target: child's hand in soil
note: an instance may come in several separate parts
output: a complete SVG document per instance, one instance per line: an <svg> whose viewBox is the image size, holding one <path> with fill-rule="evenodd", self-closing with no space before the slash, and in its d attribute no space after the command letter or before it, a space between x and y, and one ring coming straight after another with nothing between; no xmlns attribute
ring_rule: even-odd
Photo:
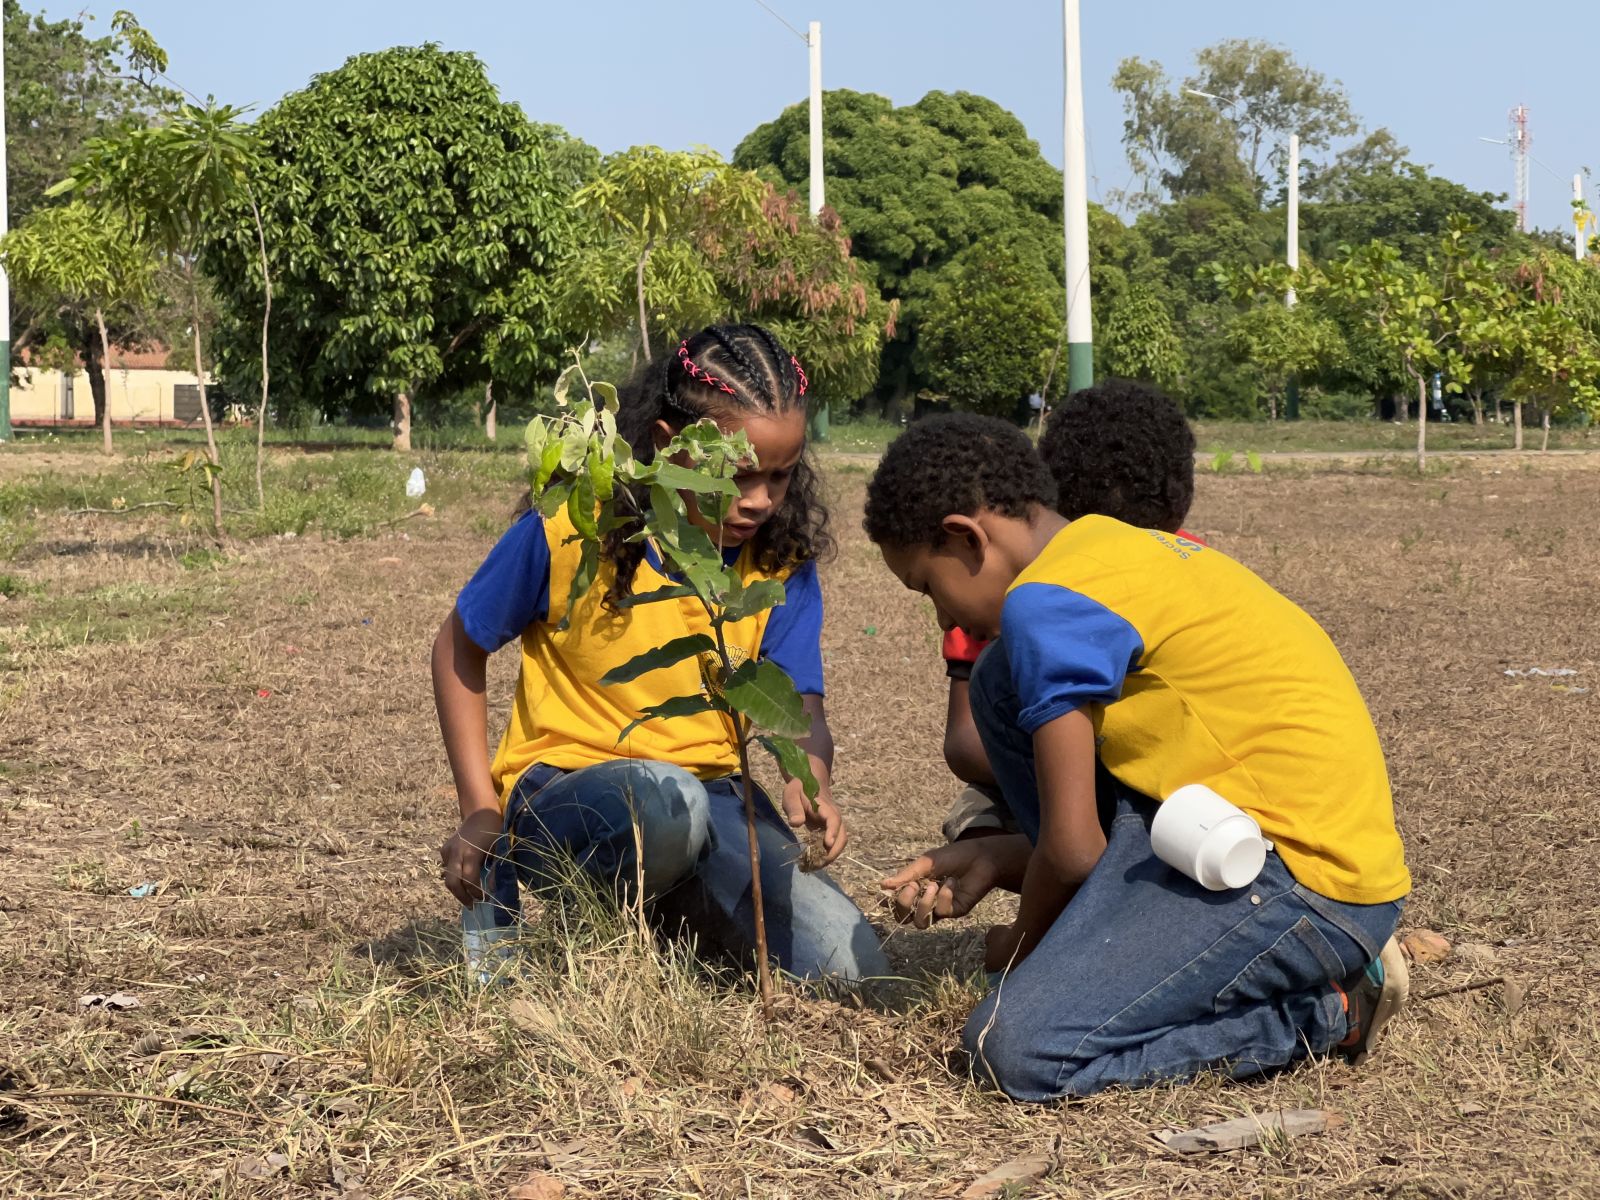
<svg viewBox="0 0 1600 1200"><path fill-rule="evenodd" d="M800 864L802 870L817 870L833 862L844 849L847 839L841 814L831 799L830 788L823 782L814 802L806 797L802 781L796 779L787 781L782 796L782 808L788 822L798 835L810 830L810 837L801 839L807 843Z"/></svg>
<svg viewBox="0 0 1600 1200"><path fill-rule="evenodd" d="M1017 887L1030 850L1025 837L1005 835L959 841L927 851L898 872L880 881L897 921L925 930L934 921L964 916L996 886Z"/></svg>
<svg viewBox="0 0 1600 1200"><path fill-rule="evenodd" d="M441 872L446 888L465 906L484 899L479 882L484 863L502 829L502 816L498 809L476 809L464 817L455 833L440 849Z"/></svg>

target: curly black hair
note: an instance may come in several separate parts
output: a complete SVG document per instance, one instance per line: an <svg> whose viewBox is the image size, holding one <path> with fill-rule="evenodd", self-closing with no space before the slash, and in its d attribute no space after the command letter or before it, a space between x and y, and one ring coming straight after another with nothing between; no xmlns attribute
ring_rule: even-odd
<svg viewBox="0 0 1600 1200"><path fill-rule="evenodd" d="M868 536L875 544L901 546L938 545L942 540L941 520L951 514L973 515L985 508L1009 517L1026 518L1034 506L1053 506L1057 494L1054 483L1025 432L1001 419L964 413L930 416L916 422L890 444L868 486L864 524Z"/></svg>
<svg viewBox="0 0 1600 1200"><path fill-rule="evenodd" d="M676 431L702 418L725 419L747 414L805 411L804 376L796 359L762 325L712 325L688 337L653 363L642 366L619 390L618 430L640 462L652 462L655 452L653 433L657 421L665 421ZM831 555L833 548L821 487L808 447L792 472L783 505L759 528L751 543L757 565L769 574ZM644 555L644 541L629 541L643 523L635 519L610 532L603 541L603 556L615 565L615 578L605 597L606 606L616 612L632 590L636 570ZM641 488L635 496L639 510L648 510L648 496Z"/></svg>
<svg viewBox="0 0 1600 1200"><path fill-rule="evenodd" d="M1186 518L1193 499L1195 436L1176 402L1154 386L1133 380L1110 379L1074 393L1048 416L1038 452L1054 478L1058 493L1056 507L1068 520L1091 514L1107 515L1134 526L1176 532Z"/></svg>

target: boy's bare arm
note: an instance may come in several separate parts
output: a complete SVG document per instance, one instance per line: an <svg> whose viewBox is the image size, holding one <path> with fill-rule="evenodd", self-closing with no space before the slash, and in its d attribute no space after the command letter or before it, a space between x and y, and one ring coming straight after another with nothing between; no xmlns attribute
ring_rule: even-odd
<svg viewBox="0 0 1600 1200"><path fill-rule="evenodd" d="M469 638L455 609L436 634L431 659L434 695L441 732L455 784L461 819L459 828L441 850L441 865L447 887L463 904L482 899L478 881L483 862L500 830L501 817L487 753L486 653Z"/></svg>
<svg viewBox="0 0 1600 1200"><path fill-rule="evenodd" d="M993 785L995 781L971 711L968 679L952 679L950 683L943 751L947 766L956 777L966 783Z"/></svg>
<svg viewBox="0 0 1600 1200"><path fill-rule="evenodd" d="M1041 817L1039 840L1026 870L1017 919L1008 935L995 938L989 945L989 969L997 969L1026 956L1040 941L1105 852L1106 840L1099 823L1095 790L1095 745L1093 723L1084 709L1077 709L1044 725L1033 735Z"/></svg>

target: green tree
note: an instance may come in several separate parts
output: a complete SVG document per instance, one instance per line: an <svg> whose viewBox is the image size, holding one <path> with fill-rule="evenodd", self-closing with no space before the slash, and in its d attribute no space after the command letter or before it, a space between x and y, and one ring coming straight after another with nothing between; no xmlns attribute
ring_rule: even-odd
<svg viewBox="0 0 1600 1200"><path fill-rule="evenodd" d="M807 394L814 410L829 403L852 404L872 391L877 381L884 339L894 336L898 302L884 301L864 265L855 259L837 213L828 206L812 221L796 193L765 186L760 221L746 230L717 230L704 244L726 312L732 317L768 326L800 360L811 384Z"/></svg>
<svg viewBox="0 0 1600 1200"><path fill-rule="evenodd" d="M121 214L103 215L82 202L35 209L0 242L0 256L12 285L34 313L50 315L50 320L67 335L58 340L71 348L79 343L73 332L91 323L96 332L98 353L86 357L105 454L114 452L107 383L111 366L109 325L124 330L145 324L156 289L156 258ZM71 370L70 352L60 366Z"/></svg>
<svg viewBox="0 0 1600 1200"><path fill-rule="evenodd" d="M658 326L676 331L717 317L721 295L703 248L705 239L719 230L754 226L760 219L764 187L752 174L731 167L712 151L668 151L655 146L637 146L604 159L597 177L574 195L575 206L596 224L601 236L586 239L568 269L567 305L578 327L596 333L616 326L630 303L637 315L638 342L647 362L652 359L650 311L656 312Z"/></svg>
<svg viewBox="0 0 1600 1200"><path fill-rule="evenodd" d="M1285 165L1276 152L1291 133L1299 136L1304 151L1322 150L1359 130L1342 85L1297 62L1287 49L1258 40L1229 39L1198 51L1195 71L1175 86L1159 63L1129 57L1120 64L1112 86L1122 94L1126 116L1124 142L1131 166L1146 182L1147 193L1155 183L1173 196L1193 195L1243 185L1259 200L1268 194L1268 165L1276 164L1279 177Z"/></svg>
<svg viewBox="0 0 1600 1200"><path fill-rule="evenodd" d="M1149 381L1165 388L1173 388L1183 376L1185 369L1185 351L1168 309L1154 288L1144 283L1132 282L1108 308L1096 337L1096 352L1105 374Z"/></svg>
<svg viewBox="0 0 1600 1200"><path fill-rule="evenodd" d="M945 396L961 409L1010 417L1024 398L1042 388L1063 321L1063 295L1049 272L1004 245L972 248L937 276L932 295L924 302L917 368L932 390Z"/></svg>
<svg viewBox="0 0 1600 1200"><path fill-rule="evenodd" d="M138 64L129 60L129 32L122 27L100 38L89 33L89 15L57 21L25 11L17 0L4 0L5 94L8 204L11 223L17 225L35 209L49 203L45 193L66 175L90 139L111 137L149 125L153 112L177 103L177 94L137 78Z"/></svg>
<svg viewBox="0 0 1600 1200"><path fill-rule="evenodd" d="M850 236L853 255L867 264L885 299L900 303L894 339L885 345L877 394L885 410L897 411L915 392L933 386L926 372L933 356L918 352L925 307L951 286L939 276L972 246L1003 247L1061 281L1061 175L1043 157L1019 120L990 100L967 93L931 92L915 104L897 108L886 97L841 90L825 94L824 132L828 198ZM810 177L806 107L798 104L750 133L735 151L734 163L790 186L801 186ZM962 353L975 353L978 346L969 343Z"/></svg>
<svg viewBox="0 0 1600 1200"><path fill-rule="evenodd" d="M1315 294L1292 307L1286 304L1287 293L1297 282L1297 274L1282 263L1233 273L1219 266L1218 275L1241 307L1225 327L1222 335L1235 359L1255 378L1260 393L1267 395L1269 419L1278 419L1278 399L1284 395L1292 378L1313 373L1343 353L1344 343L1338 325L1313 302Z"/></svg>
<svg viewBox="0 0 1600 1200"><path fill-rule="evenodd" d="M264 236L245 203L231 205L229 221L211 232L205 262L221 293L226 318L219 333L220 368L228 379L252 376L263 291L247 252L260 238L267 246L276 325L269 364L281 401L302 408L392 412L396 450L409 450L412 397L422 391L456 392L497 382L529 390L553 374L570 334L559 322L555 281L571 232L570 185L582 171L583 155L559 138L560 176L547 153L552 135L529 123L517 106L502 102L477 57L425 45L356 56L264 113L255 126L266 162L255 185Z"/></svg>
<svg viewBox="0 0 1600 1200"><path fill-rule="evenodd" d="M1413 385L1418 402L1417 459L1419 469L1425 468L1429 377L1441 373L1446 391L1459 392L1471 384L1475 363L1469 349L1486 323L1496 320L1499 292L1484 254L1473 247L1476 230L1466 218L1453 218L1435 250L1420 268L1403 262L1395 246L1377 241L1349 251L1329 266L1325 277L1306 290L1315 296L1369 315L1380 345L1399 365Z"/></svg>
<svg viewBox="0 0 1600 1200"><path fill-rule="evenodd" d="M167 257L183 280L190 300L191 335L207 449L213 505L213 531L220 540L223 531L221 466L209 404L202 341L203 319L198 255L208 228L249 190L249 174L260 164L254 135L239 123L240 110L208 101L204 108L182 103L165 125L133 131L117 138L93 140L67 179L50 190L54 193L76 192L109 209L122 211L131 221L141 238Z"/></svg>

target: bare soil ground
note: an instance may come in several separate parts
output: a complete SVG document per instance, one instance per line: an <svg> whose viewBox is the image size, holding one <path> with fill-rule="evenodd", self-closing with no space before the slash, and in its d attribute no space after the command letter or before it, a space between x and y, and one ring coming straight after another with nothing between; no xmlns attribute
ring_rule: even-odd
<svg viewBox="0 0 1600 1200"><path fill-rule="evenodd" d="M1250 1085L1213 1080L1049 1108L1022 1108L980 1093L950 1068L982 929L1002 908L927 933L893 932L890 951L908 975L930 978L922 1005L892 1017L786 996L777 1027L764 1030L747 991L708 982L617 923L599 936L549 920L533 934L531 977L483 996L462 985L451 939L455 905L437 884L435 848L451 827L452 798L433 723L425 657L431 634L515 497L495 485L370 540L271 539L187 558L159 519L38 517L36 535L3 567L0 606L0 1196L415 1197L598 1196L955 1196L998 1163L1043 1154L1050 1173L1009 1195L1245 1197L1587 1197L1600 1194L1599 797L1600 628L1594 618L1600 471L1495 462L1421 479L1401 471L1204 476L1191 527L1301 602L1331 630L1366 692L1388 752L1416 885L1404 924L1436 928L1458 944L1452 959L1414 970L1415 1003L1365 1070L1318 1062ZM840 749L838 789L854 834L840 876L869 905L879 876L931 842L953 787L938 754L944 683L927 602L898 589L858 530L865 465L841 461L831 472L842 554L828 570L830 710ZM1224 1155L1174 1158L1149 1134L1282 1106L1330 1107L1348 1122L1331 1133ZM80 1007L81 996L122 992L139 1008ZM493 687L503 714L514 664L499 661ZM1506 676L1536 665L1576 676Z"/></svg>

